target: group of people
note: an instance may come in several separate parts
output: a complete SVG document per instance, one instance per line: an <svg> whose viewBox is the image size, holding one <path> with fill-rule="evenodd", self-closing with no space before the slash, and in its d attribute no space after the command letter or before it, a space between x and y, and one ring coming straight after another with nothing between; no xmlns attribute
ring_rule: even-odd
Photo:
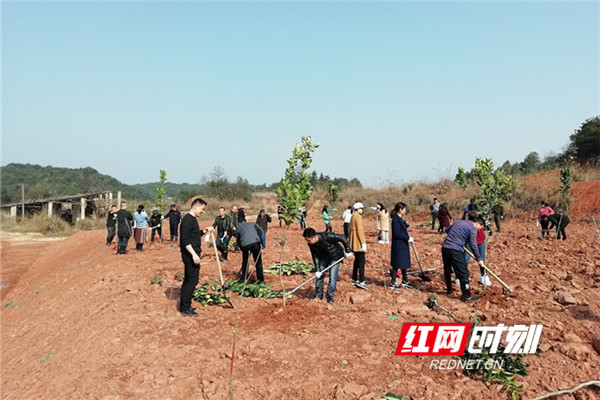
<svg viewBox="0 0 600 400"><path fill-rule="evenodd" d="M176 206L172 205L169 212L163 216L155 208L149 217L143 205L139 205L135 213L131 215L126 202L122 202L119 211L113 204L107 218L107 244L111 244L116 233L118 237L117 254L127 254L127 244L130 237L134 236L137 251L142 251L150 228L152 235L151 242L156 235L162 241L162 220L169 219L171 241L177 241L180 232L180 249L184 266L184 280L181 292L180 313L185 316L194 316L198 315L191 306L192 294L198 282L201 250L200 236L217 230L215 244L219 252L219 261L227 261L231 237L235 239L235 249L242 252L242 263L238 278L248 281L250 254L254 260L257 284L264 283L262 251L266 246L266 234L272 216L261 209L254 223L247 222L244 210L232 205L229 215L222 206L212 225L200 230L197 218L204 213L207 203L200 198L192 202L190 212L182 218ZM366 290L371 289L365 278L367 243L363 219L365 207L360 201L345 210L342 216L344 223L344 235L334 233L331 227L331 213L336 210L324 205L322 214L325 230L319 233L314 229L305 226L306 222L303 216L303 236L310 250L316 272L315 294L313 299L325 299L330 303L334 303L340 263L346 258L354 257L351 284L357 288ZM434 198L430 206L433 230L439 221L438 232L447 234L441 247L446 289L448 294L454 293L454 285L459 285L461 292L461 301L479 301L471 292L468 264L473 257L480 267L479 284L490 286L491 282L485 266L487 235L492 230L486 225L474 198L465 207L463 219L453 222L447 205ZM390 280L387 285L394 290L414 287L408 278L408 271L411 267L410 247L414 245L414 240L409 233L409 225L405 218L407 206L404 202L397 202L390 213L381 202L374 208L377 212L376 226L379 244L391 244L390 255ZM546 237L551 229L556 228L558 239L566 240L565 227L571 222L568 216L556 213L546 202L542 202L537 218L541 228L541 238ZM495 209L494 218L499 233L503 209ZM282 209L278 207L278 214L281 227ZM323 283L328 273L329 279L326 290Z"/></svg>
<svg viewBox="0 0 600 400"><path fill-rule="evenodd" d="M180 298L180 315L196 317L198 314L191 305L194 290L199 280L201 245L201 236L217 229L217 248L221 253L221 260L227 260L228 243L231 237L235 235L236 243L242 253L242 263L238 278L247 281L249 277L249 259L252 254L256 271L256 283L263 284L264 280L262 258L262 250L265 246L267 224L271 222L270 215L261 210L255 223L248 222L244 219L240 220L237 207L233 205L230 215L226 215L224 206L219 209L219 214L212 225L200 230L197 218L204 213L207 203L203 199L197 198L192 202L190 212L183 218L180 229L181 233L180 248L184 265L184 278Z"/></svg>
<svg viewBox="0 0 600 400"><path fill-rule="evenodd" d="M165 218L169 220L171 241L176 242L178 237L179 225L182 219L180 212L175 204L171 205L169 212L163 217L155 207L150 217L146 212L143 204L139 205L136 212L132 214L128 209L128 202L122 201L118 210L116 205L112 205L108 213L106 225L107 229L107 246L111 246L116 234L118 238L117 247L117 254L128 254L127 247L130 238L133 236L136 243L136 250L140 252L143 251L143 247L147 240L148 228L151 232L152 243L157 235L159 241L163 241L162 234L162 222Z"/></svg>

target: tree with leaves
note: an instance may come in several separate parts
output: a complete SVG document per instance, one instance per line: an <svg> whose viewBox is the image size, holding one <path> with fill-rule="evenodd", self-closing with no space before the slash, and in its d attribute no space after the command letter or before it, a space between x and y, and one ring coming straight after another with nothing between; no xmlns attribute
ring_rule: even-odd
<svg viewBox="0 0 600 400"><path fill-rule="evenodd" d="M165 170L159 170L160 174L159 185L160 186L155 189L156 193L156 205L160 212L161 213L163 213L165 208L164 198L166 189L166 183L167 175Z"/></svg>
<svg viewBox="0 0 600 400"><path fill-rule="evenodd" d="M312 154L320 145L313 142L312 137L302 137L301 144L296 144L291 158L287 160L288 166L285 171L285 174L275 191L279 198L279 202L283 209L281 216L285 221L288 227L294 220L300 219L300 212L299 208L306 205L310 198L312 193L311 176L307 171L312 163Z"/></svg>
<svg viewBox="0 0 600 400"><path fill-rule="evenodd" d="M571 142L576 148L575 158L582 160L596 158L600 158L600 116L596 116L585 121L578 130L576 130L574 134L570 136Z"/></svg>
<svg viewBox="0 0 600 400"><path fill-rule="evenodd" d="M476 198L481 210L482 215L488 225L493 211L501 209L517 186L517 181L511 176L507 174L501 169L494 170L494 165L491 159L483 158L477 158L475 162L475 167L470 171L480 189L480 194Z"/></svg>

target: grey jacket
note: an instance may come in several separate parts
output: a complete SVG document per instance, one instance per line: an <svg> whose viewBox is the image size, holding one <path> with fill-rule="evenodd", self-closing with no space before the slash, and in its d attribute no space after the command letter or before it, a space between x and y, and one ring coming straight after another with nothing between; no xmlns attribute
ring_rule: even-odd
<svg viewBox="0 0 600 400"><path fill-rule="evenodd" d="M262 238L263 231L256 223L248 222L243 222L237 229L235 234L237 242L239 247L244 247L256 243L262 243Z"/></svg>

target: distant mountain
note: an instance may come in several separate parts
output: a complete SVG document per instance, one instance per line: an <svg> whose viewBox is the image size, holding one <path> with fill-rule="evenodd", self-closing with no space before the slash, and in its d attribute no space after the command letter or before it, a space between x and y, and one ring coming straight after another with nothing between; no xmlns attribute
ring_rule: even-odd
<svg viewBox="0 0 600 400"><path fill-rule="evenodd" d="M123 198L145 200L154 199L155 195L150 195L139 187L125 184L110 176L102 174L93 168L89 167L73 169L29 164L12 163L0 168L0 203L4 204L21 201L21 189L19 184L25 184L25 201L34 200L55 196L91 192L112 191L116 198L117 191L121 191Z"/></svg>

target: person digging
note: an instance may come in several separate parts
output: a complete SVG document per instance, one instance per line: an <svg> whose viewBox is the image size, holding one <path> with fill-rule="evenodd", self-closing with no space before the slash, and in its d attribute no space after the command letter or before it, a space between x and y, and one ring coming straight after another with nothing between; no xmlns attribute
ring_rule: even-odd
<svg viewBox="0 0 600 400"><path fill-rule="evenodd" d="M461 301L478 301L480 298L472 296L469 284L469 273L465 257L464 247L469 243L474 254L476 260L482 268L484 263L479 252L476 241L477 230L484 228L484 219L477 217L471 220L460 220L451 225L448 231L448 234L442 245L442 254L444 269L444 276L447 290L447 294L452 294L453 290L452 283L452 272L454 272L459 280L462 294Z"/></svg>
<svg viewBox="0 0 600 400"><path fill-rule="evenodd" d="M329 270L329 280L326 293L326 299L329 304L333 304L336 287L340 261L345 257L348 258L352 256L352 252L345 236L329 232L317 233L314 229L309 227L303 231L303 236L310 250L316 272L316 278L315 295L312 299L323 299L324 275L323 270L334 264Z"/></svg>

